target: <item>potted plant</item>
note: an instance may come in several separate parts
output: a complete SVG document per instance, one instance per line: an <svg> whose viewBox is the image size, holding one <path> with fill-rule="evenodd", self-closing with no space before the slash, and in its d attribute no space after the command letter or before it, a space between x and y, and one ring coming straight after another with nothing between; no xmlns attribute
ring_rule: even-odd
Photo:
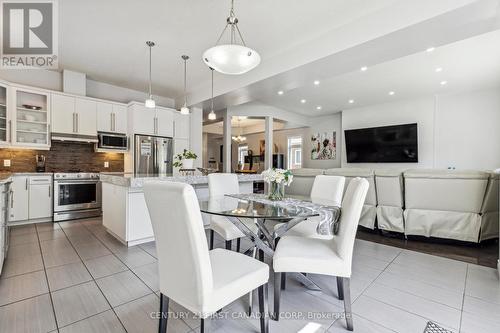
<svg viewBox="0 0 500 333"><path fill-rule="evenodd" d="M184 149L183 153L180 153L176 155L175 154L173 166L178 168L185 169L193 169L193 165L194 161L197 157L197 155L193 152L186 149Z"/></svg>
<svg viewBox="0 0 500 333"><path fill-rule="evenodd" d="M280 169L276 168L272 168L261 172L265 182L269 184L268 198L273 201L282 200L284 196L284 187L290 185L293 180L293 176L290 170Z"/></svg>

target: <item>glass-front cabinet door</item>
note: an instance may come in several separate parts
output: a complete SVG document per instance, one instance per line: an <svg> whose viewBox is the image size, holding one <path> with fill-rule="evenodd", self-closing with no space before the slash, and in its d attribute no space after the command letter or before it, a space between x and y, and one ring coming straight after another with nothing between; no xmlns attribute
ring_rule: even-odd
<svg viewBox="0 0 500 333"><path fill-rule="evenodd" d="M0 143L5 144L8 140L8 119L7 104L7 98L8 94L7 85L5 85L0 83Z"/></svg>
<svg viewBox="0 0 500 333"><path fill-rule="evenodd" d="M15 108L14 113L15 125L13 129L12 144L20 146L28 146L41 149L50 147L50 129L49 94L41 91L24 89L16 87L13 90L15 101Z"/></svg>

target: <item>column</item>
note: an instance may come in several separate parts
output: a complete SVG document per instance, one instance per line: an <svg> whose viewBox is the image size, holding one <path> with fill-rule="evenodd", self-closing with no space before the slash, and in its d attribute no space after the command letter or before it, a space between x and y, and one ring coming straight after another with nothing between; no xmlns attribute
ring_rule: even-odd
<svg viewBox="0 0 500 333"><path fill-rule="evenodd" d="M227 108L223 113L223 172L230 173L231 171L231 145L232 141L231 124L231 116Z"/></svg>
<svg viewBox="0 0 500 333"><path fill-rule="evenodd" d="M272 166L273 148L273 117L266 117L265 120L265 169L271 168Z"/></svg>

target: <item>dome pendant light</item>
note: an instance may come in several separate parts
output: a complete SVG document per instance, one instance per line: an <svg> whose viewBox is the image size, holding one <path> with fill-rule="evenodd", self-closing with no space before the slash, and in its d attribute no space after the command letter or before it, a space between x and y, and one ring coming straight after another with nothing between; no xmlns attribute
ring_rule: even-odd
<svg viewBox="0 0 500 333"><path fill-rule="evenodd" d="M215 46L205 51L203 55L204 62L210 67L221 73L235 75L243 74L253 69L258 66L261 60L260 55L254 50L246 46L243 38L238 26L238 20L235 15L234 10L234 0L231 0L231 7L229 15L226 21L226 25L215 45ZM229 26L230 42L231 43L218 45L221 39L225 33ZM237 43L237 37L239 37L241 43Z"/></svg>
<svg viewBox="0 0 500 333"><path fill-rule="evenodd" d="M182 58L184 62L184 103L180 110L180 113L183 115L189 115L190 111L188 107L187 106L187 97L186 90L187 70L187 61L189 58L190 57L186 55L182 55L181 59Z"/></svg>
<svg viewBox="0 0 500 333"><path fill-rule="evenodd" d="M210 67L211 73L211 110L208 116L209 121L210 120L214 120L216 119L216 115L214 111L214 96L213 98L214 92L213 94L214 86L214 69Z"/></svg>
<svg viewBox="0 0 500 333"><path fill-rule="evenodd" d="M155 43L151 41L147 41L146 44L149 48L149 92L148 99L146 99L145 103L145 107L148 108L155 108L156 106L154 98L153 100L152 91L152 49L155 45Z"/></svg>

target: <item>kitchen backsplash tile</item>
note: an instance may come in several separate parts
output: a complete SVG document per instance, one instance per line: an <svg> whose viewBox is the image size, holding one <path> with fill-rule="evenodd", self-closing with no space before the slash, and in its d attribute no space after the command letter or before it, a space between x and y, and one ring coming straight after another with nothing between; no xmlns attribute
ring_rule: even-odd
<svg viewBox="0 0 500 333"><path fill-rule="evenodd" d="M0 149L0 171L17 172L35 172L36 164L35 155L45 155L46 159L46 172L124 172L124 154L120 153L104 153L94 152L94 144L82 143L53 141L50 150L7 149L3 148ZM11 167L5 167L3 161L10 158L11 162ZM109 168L104 168L104 161L109 162Z"/></svg>

